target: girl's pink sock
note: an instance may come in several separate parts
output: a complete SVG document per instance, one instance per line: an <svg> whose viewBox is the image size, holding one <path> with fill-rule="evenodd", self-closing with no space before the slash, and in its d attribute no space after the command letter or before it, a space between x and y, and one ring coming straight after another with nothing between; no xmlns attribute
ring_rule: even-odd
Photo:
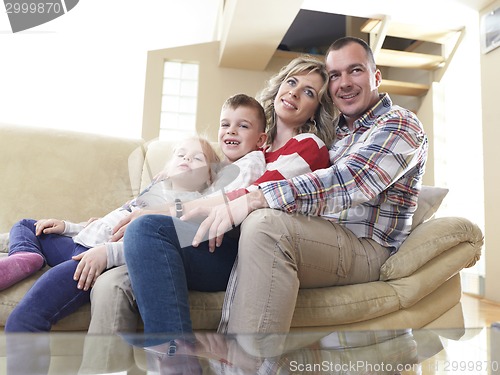
<svg viewBox="0 0 500 375"><path fill-rule="evenodd" d="M26 278L40 269L44 265L44 260L42 256L36 253L26 252L17 252L7 257L0 258L0 290L3 290Z"/></svg>

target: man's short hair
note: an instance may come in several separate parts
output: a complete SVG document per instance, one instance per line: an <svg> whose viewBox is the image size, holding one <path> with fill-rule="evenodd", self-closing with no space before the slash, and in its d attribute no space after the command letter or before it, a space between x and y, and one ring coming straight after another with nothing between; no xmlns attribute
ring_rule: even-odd
<svg viewBox="0 0 500 375"><path fill-rule="evenodd" d="M331 51L335 51L339 50L348 45L352 43L355 43L362 46L366 53L369 62L372 66L375 71L376 65L372 49L364 40L356 37L351 36L347 36L338 39L331 44L327 51L325 56L327 56Z"/></svg>

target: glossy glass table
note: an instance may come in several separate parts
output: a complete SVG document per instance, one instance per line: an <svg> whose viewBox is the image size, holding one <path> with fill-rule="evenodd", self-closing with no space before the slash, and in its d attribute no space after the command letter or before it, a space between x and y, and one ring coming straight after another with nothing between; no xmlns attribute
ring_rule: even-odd
<svg viewBox="0 0 500 375"><path fill-rule="evenodd" d="M226 336L202 332L191 338L197 342L193 346L180 339L172 348L171 336L147 337L140 335L91 336L80 333L25 334L0 334L0 374L13 375L54 374L120 374L124 375L165 374L397 374L500 374L500 327L444 330L420 330L317 332L294 332L287 335L262 336L250 335ZM152 342L165 344L149 346Z"/></svg>

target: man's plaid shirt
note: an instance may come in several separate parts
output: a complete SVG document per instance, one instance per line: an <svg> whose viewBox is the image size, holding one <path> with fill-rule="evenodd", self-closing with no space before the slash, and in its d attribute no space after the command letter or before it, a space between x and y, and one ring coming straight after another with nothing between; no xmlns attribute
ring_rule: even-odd
<svg viewBox="0 0 500 375"><path fill-rule="evenodd" d="M260 187L270 207L289 212L295 212L310 215L320 215L345 226L359 237L371 238L383 246L397 250L409 233L427 157L428 141L422 125L415 115L410 111L392 104L391 100L387 94L382 94L379 102L359 119L354 122L354 131L350 132L344 122L340 121L337 133L337 139L330 150L331 167L286 180L263 183Z"/></svg>

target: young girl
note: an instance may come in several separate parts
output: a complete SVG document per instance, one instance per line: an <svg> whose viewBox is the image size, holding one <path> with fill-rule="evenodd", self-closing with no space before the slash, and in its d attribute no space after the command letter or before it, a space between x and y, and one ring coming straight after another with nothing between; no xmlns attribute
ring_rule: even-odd
<svg viewBox="0 0 500 375"><path fill-rule="evenodd" d="M96 277L107 267L123 263L123 242L111 242L112 230L119 221L137 209L154 209L173 202L177 199L192 199L201 197L201 192L209 186L213 179L211 167L219 162L219 158L207 140L196 137L185 139L176 149L171 159L167 164L160 178L156 178L137 198L116 209L100 219L90 221L85 225L77 224L55 219L34 220L24 219L14 225L10 232L9 256L0 260L0 291L31 275L47 264L53 268L36 281L42 283L49 279L57 278L61 280L60 291L50 293L59 297L71 295L75 292L75 284L62 281L72 280L76 267L80 267L82 273L86 274L91 263L99 262L104 265L98 268L94 275L87 275L87 283L93 283ZM88 300L88 296L82 297L82 303ZM51 303L52 297L46 299L47 303ZM25 298L29 298L29 292Z"/></svg>

